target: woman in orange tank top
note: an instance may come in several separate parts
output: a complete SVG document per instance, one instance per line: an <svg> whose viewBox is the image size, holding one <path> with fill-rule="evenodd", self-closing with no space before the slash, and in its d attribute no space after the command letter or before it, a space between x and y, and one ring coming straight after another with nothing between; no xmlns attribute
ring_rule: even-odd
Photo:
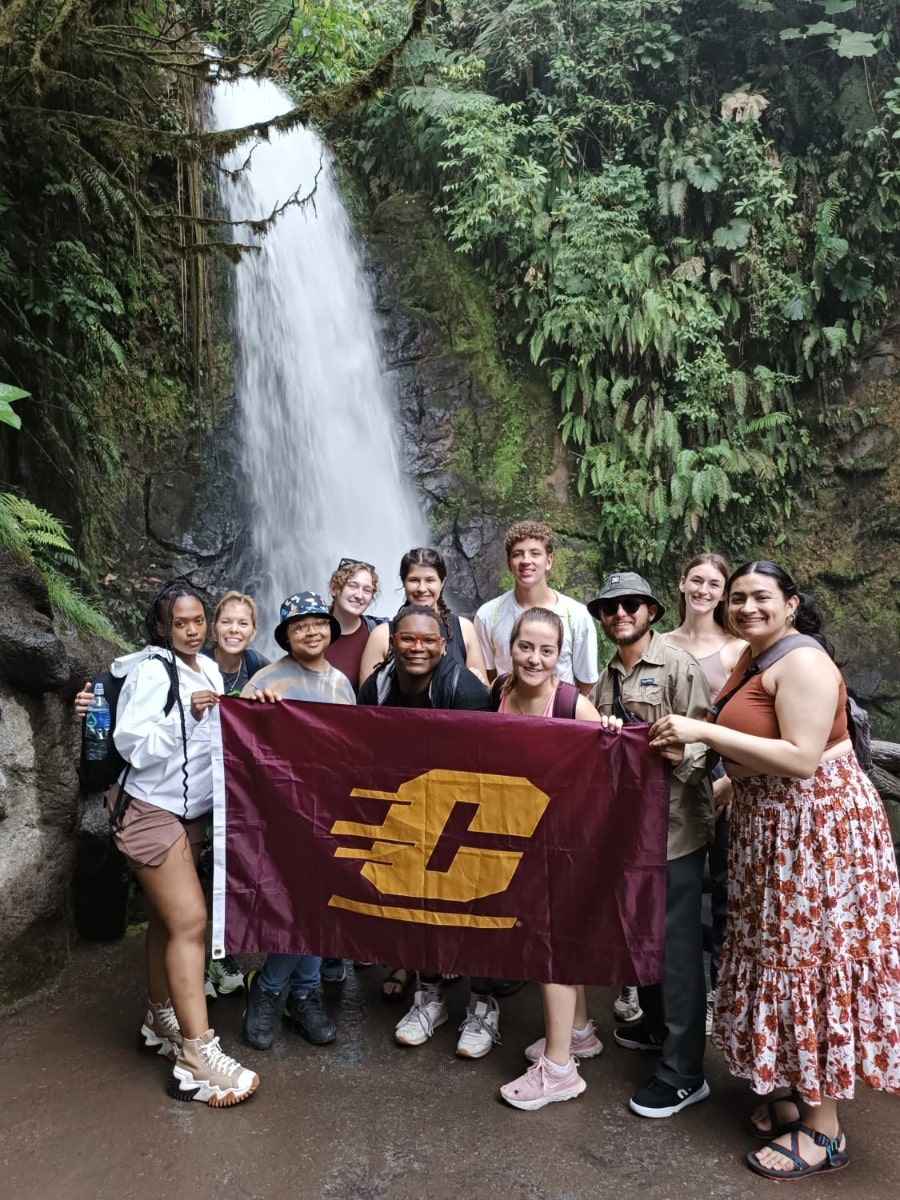
<svg viewBox="0 0 900 1200"><path fill-rule="evenodd" d="M715 724L669 715L652 726L651 746L662 747L702 740L721 755L734 786L729 864L729 928L718 979L713 1040L723 1051L733 1074L749 1080L760 1095L788 1088L752 1114L750 1131L770 1142L746 1158L753 1171L777 1180L844 1168L850 1161L836 1103L853 1097L856 1076L874 1088L900 1094L900 893L889 828L879 796L855 759L843 711L843 684L815 606L782 568L766 560L742 565L727 582L726 609L732 630L750 646L720 694ZM728 698L749 665L768 649L797 633L812 635L823 649L801 643Z"/></svg>

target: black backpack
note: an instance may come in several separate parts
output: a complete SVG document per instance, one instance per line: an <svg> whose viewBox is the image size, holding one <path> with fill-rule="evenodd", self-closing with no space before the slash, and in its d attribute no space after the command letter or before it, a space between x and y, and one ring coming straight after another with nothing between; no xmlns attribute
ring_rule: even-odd
<svg viewBox="0 0 900 1200"><path fill-rule="evenodd" d="M102 685L110 710L110 724L107 756L100 760L87 760L86 755L86 722L82 723L81 749L77 773L82 787L88 792L100 792L108 790L119 778L128 765L116 749L113 738L116 723L117 705L125 679L106 670L96 677L92 686ZM171 686L162 714L168 715L175 703L175 696ZM167 661L158 655L151 655L161 661Z"/></svg>

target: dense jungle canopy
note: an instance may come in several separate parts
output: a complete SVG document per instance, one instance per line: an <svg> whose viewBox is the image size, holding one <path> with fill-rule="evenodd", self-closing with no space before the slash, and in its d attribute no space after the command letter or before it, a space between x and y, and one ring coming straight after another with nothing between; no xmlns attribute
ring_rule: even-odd
<svg viewBox="0 0 900 1200"><path fill-rule="evenodd" d="M211 206L212 157L235 137L202 133L200 92L209 72L202 45L213 42L232 66L273 74L297 97L298 109L279 122L314 119L375 202L401 189L425 192L453 247L482 270L505 354L542 371L558 397L563 440L578 462L578 489L604 501L598 536L604 561L646 565L708 543L741 551L777 544L798 495L814 487L819 444L827 431L873 415L845 405L845 381L896 301L900 244L900 8L891 0L452 0L443 3L341 0L6 0L0 24L0 422L24 424L0 434L0 543L16 546L52 572L80 572L88 589L100 563L118 477L129 468L123 446L165 441L213 421L216 381L207 265L212 244L239 241L238 231L222 228ZM60 518L69 524L77 554L69 551Z"/></svg>

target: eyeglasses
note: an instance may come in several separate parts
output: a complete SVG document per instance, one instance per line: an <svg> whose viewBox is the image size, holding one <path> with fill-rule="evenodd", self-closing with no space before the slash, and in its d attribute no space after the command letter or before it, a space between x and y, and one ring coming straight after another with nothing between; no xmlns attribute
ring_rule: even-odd
<svg viewBox="0 0 900 1200"><path fill-rule="evenodd" d="M648 602L643 597L631 596L627 596L614 599L598 601L598 607L601 615L608 618L615 616L621 606L628 615L632 615Z"/></svg>
<svg viewBox="0 0 900 1200"><path fill-rule="evenodd" d="M363 567L374 573L375 569L373 565L361 559L344 557L340 561L338 565L338 571L349 566L358 566Z"/></svg>
<svg viewBox="0 0 900 1200"><path fill-rule="evenodd" d="M318 632L322 632L331 628L331 621L327 618L310 618L293 621L287 628L289 633L293 631L303 633L313 631Z"/></svg>
<svg viewBox="0 0 900 1200"><path fill-rule="evenodd" d="M411 649L420 644L427 650L432 650L438 647L442 639L437 635L417 635L409 633L399 633L394 635L395 642L403 649Z"/></svg>

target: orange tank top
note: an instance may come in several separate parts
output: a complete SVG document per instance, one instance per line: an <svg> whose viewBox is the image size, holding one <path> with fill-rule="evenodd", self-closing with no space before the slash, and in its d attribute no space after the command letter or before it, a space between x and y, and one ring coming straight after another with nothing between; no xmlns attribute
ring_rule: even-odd
<svg viewBox="0 0 900 1200"><path fill-rule="evenodd" d="M777 739L781 736L774 704L774 698L763 687L764 671L751 678L723 707L716 724L755 736ZM841 676L835 718L824 750L828 750L849 737L846 707L847 695L845 683ZM745 674L749 661L749 650L744 653L719 694L724 695L738 684Z"/></svg>

